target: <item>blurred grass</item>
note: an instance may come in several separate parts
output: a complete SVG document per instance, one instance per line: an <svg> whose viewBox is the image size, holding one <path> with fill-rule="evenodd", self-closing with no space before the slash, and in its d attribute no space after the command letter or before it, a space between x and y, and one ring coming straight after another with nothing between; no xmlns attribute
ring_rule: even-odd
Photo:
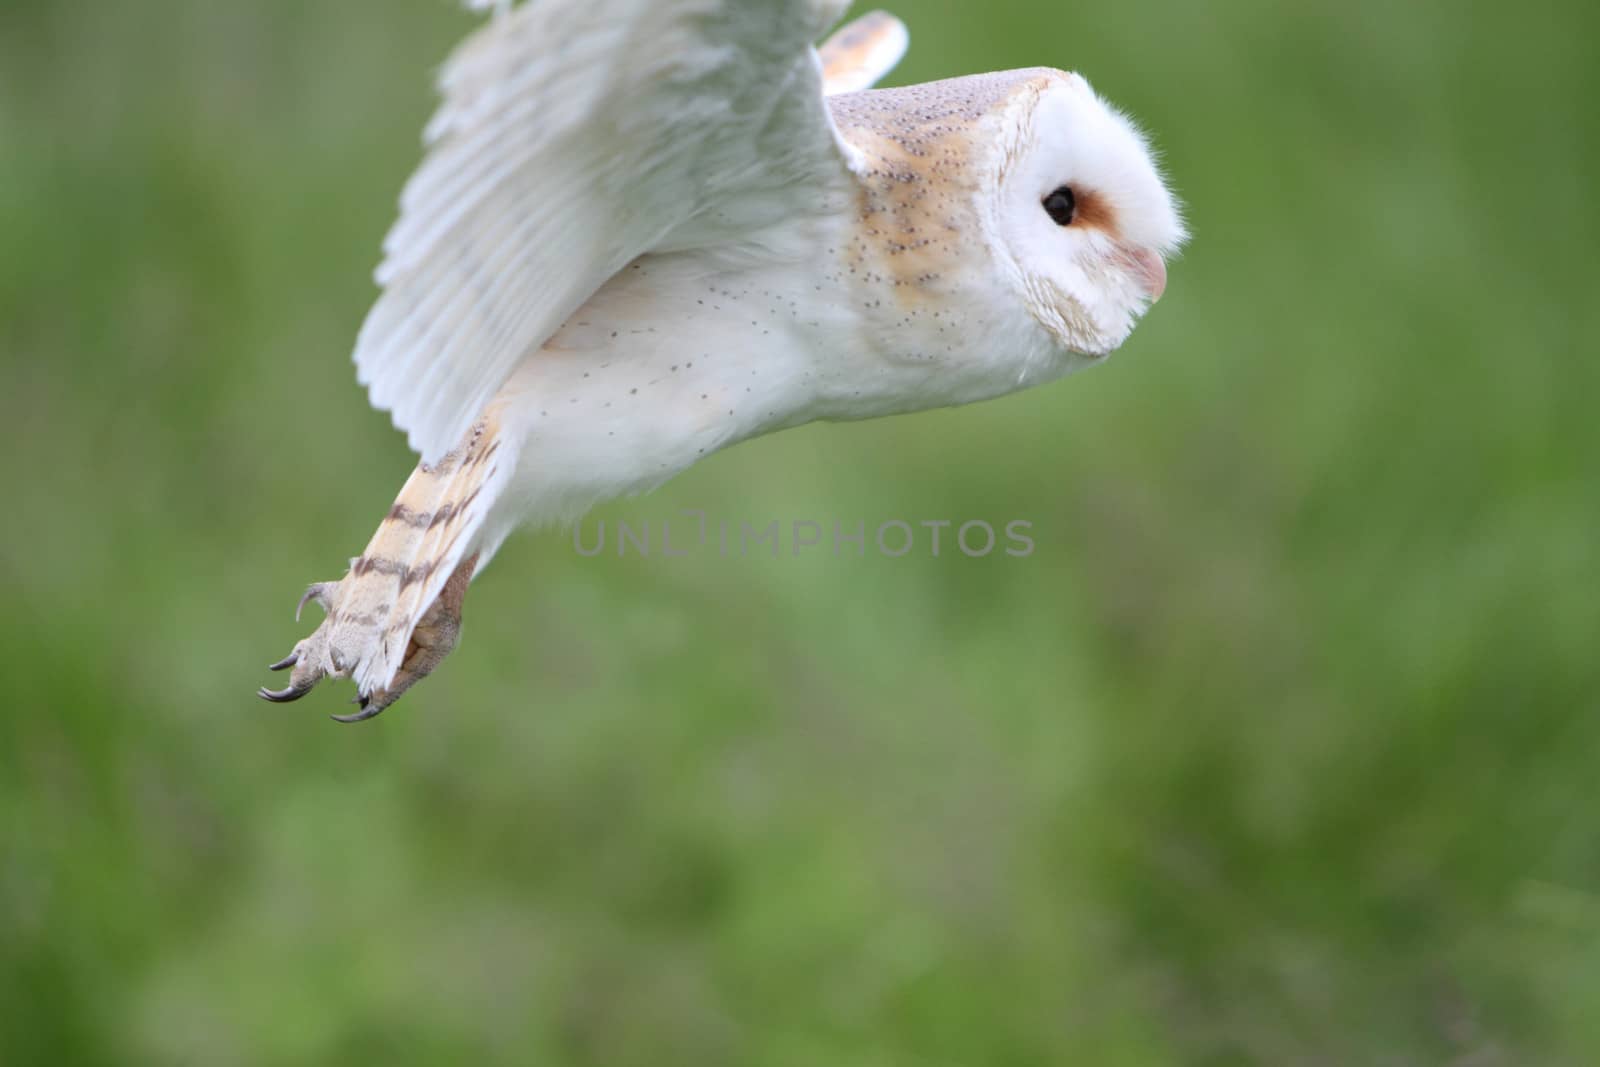
<svg viewBox="0 0 1600 1067"><path fill-rule="evenodd" d="M305 581L337 576L412 465L401 441L364 402L345 359L371 292L366 280L431 101L426 75L471 22L442 1L74 4L10 0L0 11L0 415L10 460L0 571L0 1062L734 1064L1585 1064L1600 1061L1600 818L1591 802L1599 763L1595 334L1597 8L1581 3L1281 6L899 2L916 42L898 81L1038 63L1078 69L1155 131L1198 234L1161 305L1108 368L998 403L886 422L809 428L743 446L605 517L661 520L692 506L737 519L1031 518L1040 547L1031 559L579 559L556 534L513 540L468 604L470 638L443 671L374 728L336 729L320 718L332 696L277 710L253 699L261 665L298 637L287 611Z"/></svg>

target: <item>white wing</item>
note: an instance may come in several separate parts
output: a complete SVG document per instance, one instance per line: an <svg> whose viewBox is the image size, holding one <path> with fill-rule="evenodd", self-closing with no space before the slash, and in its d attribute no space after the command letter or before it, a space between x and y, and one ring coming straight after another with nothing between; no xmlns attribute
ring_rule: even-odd
<svg viewBox="0 0 1600 1067"><path fill-rule="evenodd" d="M814 41L841 13L848 0L538 0L514 8L468 0L501 12L462 44L440 75L443 104L425 132L430 152L402 194L400 218L388 236L377 280L384 289L361 330L354 359L374 407L388 411L426 463L452 449L523 356L547 339L600 285L640 254L661 247L694 247L738 238L714 217L718 206L734 200L771 203L774 222L784 209L786 189L796 197L828 171L842 173L847 160L825 108Z"/></svg>

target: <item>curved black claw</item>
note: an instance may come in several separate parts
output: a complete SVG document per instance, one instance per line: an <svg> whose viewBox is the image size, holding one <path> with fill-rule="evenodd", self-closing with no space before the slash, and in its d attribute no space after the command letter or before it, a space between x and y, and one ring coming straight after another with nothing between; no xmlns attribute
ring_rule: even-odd
<svg viewBox="0 0 1600 1067"><path fill-rule="evenodd" d="M270 671L280 671L295 666L300 660L298 649L282 660L267 667Z"/></svg>
<svg viewBox="0 0 1600 1067"><path fill-rule="evenodd" d="M298 602L294 618L299 621L304 608L307 603L314 600L326 611L330 606L329 589L339 583L323 582L325 583L314 583L307 589Z"/></svg>
<svg viewBox="0 0 1600 1067"><path fill-rule="evenodd" d="M345 724L353 724L374 718L381 714L387 705L379 704L373 704L369 696L361 696L354 702L359 703L361 710L349 715L336 715L330 716L334 721Z"/></svg>
<svg viewBox="0 0 1600 1067"><path fill-rule="evenodd" d="M311 691L312 685L305 685L299 687L291 686L282 690L275 691L262 687L258 690L258 694L261 698L276 703L286 703L298 700Z"/></svg>

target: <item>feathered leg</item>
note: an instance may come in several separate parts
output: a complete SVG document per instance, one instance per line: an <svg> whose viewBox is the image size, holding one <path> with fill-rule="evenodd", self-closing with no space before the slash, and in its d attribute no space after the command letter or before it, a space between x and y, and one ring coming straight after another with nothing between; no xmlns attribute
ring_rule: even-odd
<svg viewBox="0 0 1600 1067"><path fill-rule="evenodd" d="M435 465L418 465L369 544L342 580L311 585L302 598L295 617L312 600L328 613L322 624L270 670L292 669L287 688L277 691L261 688L259 696L278 703L301 699L324 677L352 677L357 681L359 712L334 719L350 723L375 717L441 663L459 641L462 602L480 556L472 541L507 478L511 457L504 453L493 408L459 447Z"/></svg>

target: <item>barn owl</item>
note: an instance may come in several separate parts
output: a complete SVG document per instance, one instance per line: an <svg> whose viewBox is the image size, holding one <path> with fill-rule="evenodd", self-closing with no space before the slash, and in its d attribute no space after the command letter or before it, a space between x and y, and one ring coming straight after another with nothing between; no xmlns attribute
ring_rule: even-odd
<svg viewBox="0 0 1600 1067"><path fill-rule="evenodd" d="M754 436L816 420L861 419L984 400L1050 381L1114 351L1167 284L1165 260L1186 238L1178 209L1141 134L1078 74L1038 67L873 91L908 46L906 27L884 12L866 15L814 48L848 0L467 0L497 13L462 44L441 73L442 104L426 131L427 155L407 186L376 277L382 291L360 332L353 359L373 405L390 413L421 461L346 576L305 591L327 616L274 670L291 670L287 688L259 693L276 703L300 699L323 677L352 677L360 709L339 722L376 717L456 646L465 592L515 526L573 521L597 501L651 489L709 454Z"/></svg>

